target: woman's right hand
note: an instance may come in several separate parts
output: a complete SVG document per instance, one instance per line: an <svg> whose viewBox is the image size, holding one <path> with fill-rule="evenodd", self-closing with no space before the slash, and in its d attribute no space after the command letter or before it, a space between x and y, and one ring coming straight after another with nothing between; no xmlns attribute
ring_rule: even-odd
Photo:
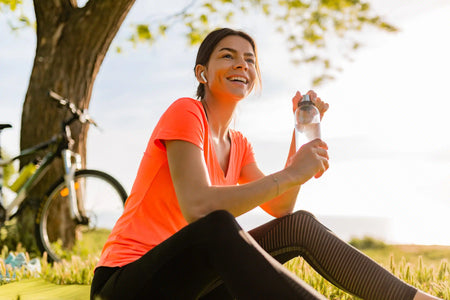
<svg viewBox="0 0 450 300"><path fill-rule="evenodd" d="M316 178L321 177L323 173L327 170L329 166L328 147L326 143L319 139L315 139L315 140L303 145L290 159L286 170L297 180L300 185L304 183L314 176Z"/></svg>

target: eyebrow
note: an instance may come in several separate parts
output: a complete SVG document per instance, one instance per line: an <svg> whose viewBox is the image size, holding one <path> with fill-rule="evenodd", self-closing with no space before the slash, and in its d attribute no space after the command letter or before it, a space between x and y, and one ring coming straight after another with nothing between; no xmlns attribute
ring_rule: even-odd
<svg viewBox="0 0 450 300"><path fill-rule="evenodd" d="M237 53L237 50L231 48L225 47L223 49L222 47L219 51L219 52L224 51L229 51L233 53ZM250 56L254 57L254 54L250 52L246 52L245 54L244 52L244 56Z"/></svg>

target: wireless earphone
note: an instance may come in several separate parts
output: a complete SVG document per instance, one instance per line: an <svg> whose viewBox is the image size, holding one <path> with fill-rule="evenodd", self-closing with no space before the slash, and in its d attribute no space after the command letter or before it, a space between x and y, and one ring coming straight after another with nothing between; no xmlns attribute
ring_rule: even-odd
<svg viewBox="0 0 450 300"><path fill-rule="evenodd" d="M206 84L207 80L205 77L204 72L204 71L202 72L201 72L200 76L205 82Z"/></svg>

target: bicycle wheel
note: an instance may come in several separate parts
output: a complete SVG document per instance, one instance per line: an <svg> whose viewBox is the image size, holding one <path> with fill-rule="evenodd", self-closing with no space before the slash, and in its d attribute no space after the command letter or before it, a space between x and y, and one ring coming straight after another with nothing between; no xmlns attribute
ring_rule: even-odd
<svg viewBox="0 0 450 300"><path fill-rule="evenodd" d="M85 259L92 255L99 255L106 240L115 223L122 213L127 194L119 182L109 175L103 172L95 170L80 170L75 173L74 180L79 209L84 219L81 223L70 216L68 189L62 178L50 188L40 206L36 219L35 229L38 245L42 253L47 252L48 261L58 261L62 259L70 259L73 254Z"/></svg>

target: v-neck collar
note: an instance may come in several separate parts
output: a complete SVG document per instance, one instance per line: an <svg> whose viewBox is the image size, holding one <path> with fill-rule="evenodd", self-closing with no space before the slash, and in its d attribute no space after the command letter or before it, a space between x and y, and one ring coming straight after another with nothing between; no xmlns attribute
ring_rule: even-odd
<svg viewBox="0 0 450 300"><path fill-rule="evenodd" d="M231 129L228 130L228 137L230 141L230 151L228 160L227 164L227 168L226 173L223 169L219 162L214 144L213 137L208 120L208 116L206 112L205 108L202 102L200 100L200 107L202 108L202 112L204 115L206 122L207 129L209 137L211 141L209 144L213 155L214 161L214 162L220 171L224 179L227 179L230 173L231 162L234 157L233 153L234 151L234 141Z"/></svg>

